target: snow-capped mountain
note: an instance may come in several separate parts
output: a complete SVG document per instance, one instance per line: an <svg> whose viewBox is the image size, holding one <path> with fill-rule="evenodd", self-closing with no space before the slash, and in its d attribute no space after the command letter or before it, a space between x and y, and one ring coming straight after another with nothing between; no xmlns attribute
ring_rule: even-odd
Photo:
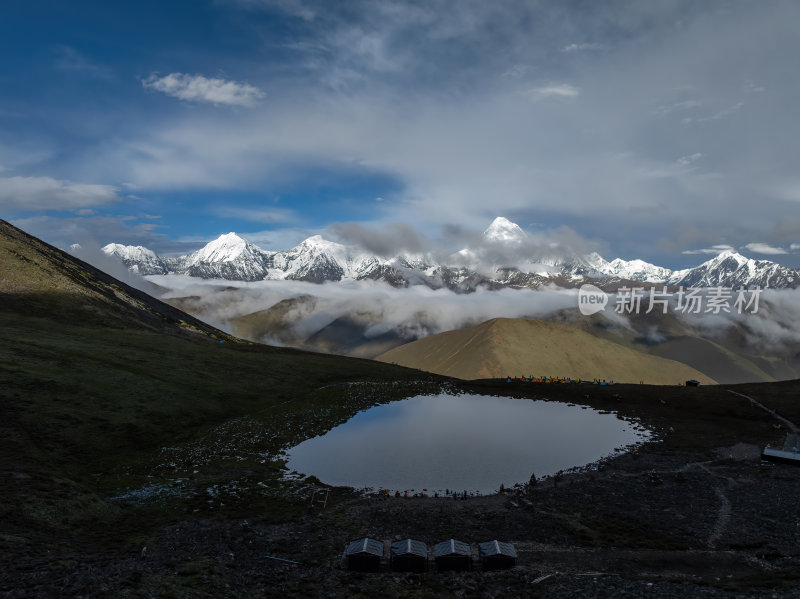
<svg viewBox="0 0 800 599"><path fill-rule="evenodd" d="M353 279L365 278L370 272L381 265L382 261L377 257L362 251L327 240L318 235L305 240L295 248L274 253L272 259L271 267L265 278L299 280L320 283L326 281L338 281L344 278Z"/></svg>
<svg viewBox="0 0 800 599"><path fill-rule="evenodd" d="M727 250L697 267L673 272L665 281L671 284L687 287L726 287L737 288L746 287L777 288L796 287L800 281L800 271L782 266L771 261L749 259L733 251Z"/></svg>
<svg viewBox="0 0 800 599"><path fill-rule="evenodd" d="M338 281L344 278L358 279L375 278L375 271L392 270L392 264L373 255L315 236L307 239L293 249L275 252L264 250L234 233L228 233L210 242L202 248L188 255L175 258L159 258L153 251L137 246L125 246L118 244L110 244L102 249L106 254L119 256L130 269L144 275L174 273L208 279L217 278L230 280L253 281L268 279L279 279L298 280L319 283L326 281ZM401 259L398 263L398 268L413 268Z"/></svg>
<svg viewBox="0 0 800 599"><path fill-rule="evenodd" d="M248 281L265 280L297 280L317 283L347 280L382 280L396 287L422 284L434 288L445 287L458 292L469 292L479 288L534 288L553 283L563 286L578 286L586 281L601 284L606 288L634 282L692 287L797 287L800 283L800 272L768 261L749 259L731 251L726 251L695 268L674 271L639 260L628 261L618 258L608 262L598 254L557 253L527 256L526 251L542 251L517 224L498 216L484 232L482 243L474 248L466 248L452 255L445 264L438 263L430 256L414 255L383 258L360 249L326 240L318 235L309 238L292 249L280 251L266 251L234 233L223 235L195 252L178 258L161 258L145 247L110 244L103 249L107 254L118 256L130 269L143 275L173 273L208 278ZM514 256L516 264L504 264Z"/></svg>
<svg viewBox="0 0 800 599"><path fill-rule="evenodd" d="M511 243L519 243L525 241L528 236L520 226L503 217L498 216L483 233L484 238L492 242Z"/></svg>
<svg viewBox="0 0 800 599"><path fill-rule="evenodd" d="M142 275L166 274L169 270L164 260L159 257L152 251L142 246L127 246L115 243L111 243L103 247L102 250L105 254L118 257L133 272Z"/></svg>
<svg viewBox="0 0 800 599"><path fill-rule="evenodd" d="M480 265L487 264L487 259L502 260L503 249L514 252L528 239L528 235L516 224L503 217L497 217L483 233L482 238L483 243L478 247L461 249L450 257L449 266L456 266L469 269L480 269ZM493 271L499 268L505 268L509 265L494 263L487 267Z"/></svg>
<svg viewBox="0 0 800 599"><path fill-rule="evenodd" d="M220 278L233 280L254 281L263 279L265 271L271 263L273 253L264 250L232 232L221 236L200 249L184 257L168 261L170 270L177 273L204 278Z"/></svg>
<svg viewBox="0 0 800 599"><path fill-rule="evenodd" d="M474 247L465 248L452 255L443 267L465 269L479 273L490 279L496 279L501 282L509 279L510 273L519 272L538 275L544 277L560 275L580 275L596 272L590 259L573 252L564 253L563 248L554 248L537 241L516 224L503 217L497 217L483 233L480 242ZM519 275L513 275L513 280L520 280ZM497 274L501 275L498 280Z"/></svg>
<svg viewBox="0 0 800 599"><path fill-rule="evenodd" d="M600 259L595 262L595 269L600 273L614 277L627 280L651 283L655 283L667 281L674 273L671 269L660 267L641 260L636 259L629 261L618 258L606 263L599 255L594 254Z"/></svg>

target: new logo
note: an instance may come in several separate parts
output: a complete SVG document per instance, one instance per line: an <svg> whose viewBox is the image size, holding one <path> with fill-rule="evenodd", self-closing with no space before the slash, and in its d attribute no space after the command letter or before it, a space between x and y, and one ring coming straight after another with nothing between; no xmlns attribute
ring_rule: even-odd
<svg viewBox="0 0 800 599"><path fill-rule="evenodd" d="M579 307L580 312L585 316L589 316L605 309L609 299L608 295L604 291L593 285L589 284L585 284L580 287L578 295Z"/></svg>

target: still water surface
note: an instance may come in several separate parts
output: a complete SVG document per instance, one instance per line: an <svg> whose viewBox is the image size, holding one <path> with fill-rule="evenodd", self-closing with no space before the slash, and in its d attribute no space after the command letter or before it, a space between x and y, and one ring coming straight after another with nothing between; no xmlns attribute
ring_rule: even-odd
<svg viewBox="0 0 800 599"><path fill-rule="evenodd" d="M615 415L564 403L463 394L459 395L420 396L370 408L321 436L307 440L288 451L288 468L306 474L313 474L326 484L391 490L441 492L445 489L485 493L496 491L502 483L507 487L528 481L533 472L538 477L573 467L585 465L612 454L625 446L649 439L651 433L637 423L620 419Z"/></svg>

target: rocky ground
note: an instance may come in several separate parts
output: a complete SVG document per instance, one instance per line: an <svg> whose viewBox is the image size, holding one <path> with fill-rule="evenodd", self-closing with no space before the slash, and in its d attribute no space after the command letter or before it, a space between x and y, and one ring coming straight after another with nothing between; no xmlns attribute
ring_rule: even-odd
<svg viewBox="0 0 800 599"><path fill-rule="evenodd" d="M702 392L678 388L619 387L606 389L547 389L546 396L615 410L627 417L637 417L660 432L659 440L586 471L539 480L536 485L512 489L508 493L466 499L363 496L346 489L333 489L327 508L296 504L285 518L251 509L188 508L189 514L155 530L143 545L111 530L89 534L27 530L5 522L0 540L4 553L0 592L5 597L441 597L800 597L800 468L761 461L760 447L781 437L786 429L769 414L721 388ZM347 541L365 535L388 541L412 536L431 544L452 536L472 543L495 538L513 542L519 553L519 565L509 571L454 573L397 574L387 570L377 574L350 573L343 568L341 555ZM795 386L766 392L767 387L736 387L743 393L750 393L791 420L800 421ZM545 391L521 384L477 383L466 390L541 397ZM125 525L147 527L147 510L133 510Z"/></svg>

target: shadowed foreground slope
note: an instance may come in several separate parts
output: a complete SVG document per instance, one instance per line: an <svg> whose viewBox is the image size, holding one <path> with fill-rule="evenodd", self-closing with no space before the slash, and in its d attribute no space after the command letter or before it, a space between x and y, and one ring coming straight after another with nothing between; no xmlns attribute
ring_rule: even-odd
<svg viewBox="0 0 800 599"><path fill-rule="evenodd" d="M121 512L107 497L138 482L164 447L190 442L232 418L269 410L269 418L293 418L282 406L290 401L298 413L319 413L319 403L327 405L329 421L336 421L359 409L359 403L343 406L342 382L420 379L418 373L373 362L257 345L239 340L135 289L0 220L0 469L7 478L0 492L0 520L17 528L49 530L54 534L78 528L90 530L114 522ZM274 451L284 442L311 433L315 427L307 424L305 433L287 428L264 444L263 452Z"/></svg>
<svg viewBox="0 0 800 599"><path fill-rule="evenodd" d="M649 384L678 384L688 379L696 379L704 383L714 383L713 379L682 363L643 353L576 329L539 320L496 318L473 327L438 334L398 347L379 356L378 360L463 379L476 379L527 376L567 377L585 380L600 379L634 383L642 381Z"/></svg>

